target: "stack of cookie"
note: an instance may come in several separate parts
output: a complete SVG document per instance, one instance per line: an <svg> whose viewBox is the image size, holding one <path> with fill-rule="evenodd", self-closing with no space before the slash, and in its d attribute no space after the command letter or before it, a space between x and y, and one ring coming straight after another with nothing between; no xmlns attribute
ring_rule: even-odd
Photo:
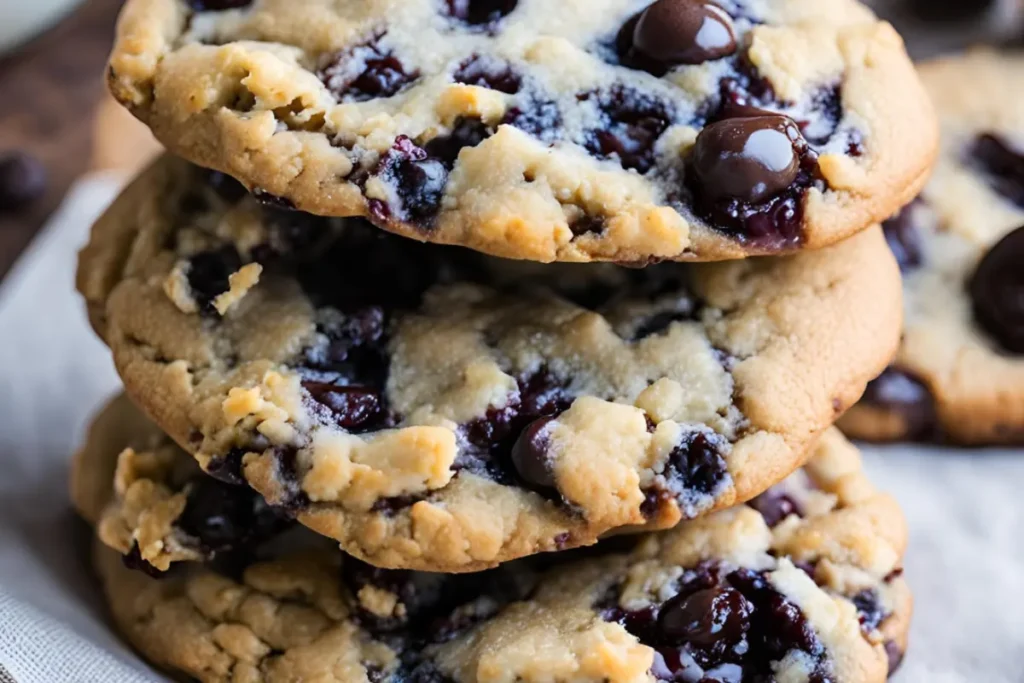
<svg viewBox="0 0 1024 683"><path fill-rule="evenodd" d="M116 623L138 650L162 667L206 681L480 682L487 681L881 682L905 650L911 598L900 573L906 534L899 507L866 480L856 451L831 427L890 361L898 345L902 310L899 269L876 222L893 214L920 192L938 146L931 105L895 32L853 0L562 0L364 0L128 0L108 74L113 92L172 151L134 181L97 224L81 259L78 280L93 326L111 349L127 395L103 411L77 461L73 485L77 504L97 529L96 561Z"/></svg>
<svg viewBox="0 0 1024 683"><path fill-rule="evenodd" d="M941 154L933 177L919 198L883 227L905 275L906 320L903 341L894 365L870 385L864 400L842 419L842 428L854 437L878 441L909 440L941 441L971 446L1024 443L1024 96L1017 89L1024 80L1024 53L978 49L961 56L947 57L922 65L919 72L936 106L942 126Z"/></svg>

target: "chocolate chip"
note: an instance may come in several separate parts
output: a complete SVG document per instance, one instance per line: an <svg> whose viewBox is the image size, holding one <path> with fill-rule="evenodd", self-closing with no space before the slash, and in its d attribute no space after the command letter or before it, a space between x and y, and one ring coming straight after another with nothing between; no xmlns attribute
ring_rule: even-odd
<svg viewBox="0 0 1024 683"><path fill-rule="evenodd" d="M484 417L464 425L461 431L467 443L456 460L456 469L469 471L505 485L529 483L529 470L521 474L513 458L513 452L530 426L540 419L560 414L570 406L572 399L561 382L544 369L519 380L518 395L502 408L491 408ZM543 496L554 493L553 484L536 488ZM545 484L552 475L541 472L532 478ZM522 449L529 445L524 443Z"/></svg>
<svg viewBox="0 0 1024 683"><path fill-rule="evenodd" d="M0 157L0 211L7 212L22 209L43 195L47 184L47 171L39 160L23 152L11 152Z"/></svg>
<svg viewBox="0 0 1024 683"><path fill-rule="evenodd" d="M232 9L247 7L252 3L252 0L188 0L188 4L194 11L222 11Z"/></svg>
<svg viewBox="0 0 1024 683"><path fill-rule="evenodd" d="M449 15L471 25L491 25L505 17L515 10L518 4L518 0L446 0L448 9Z"/></svg>
<svg viewBox="0 0 1024 683"><path fill-rule="evenodd" d="M185 533L197 540L202 551L210 556L258 544L283 531L289 524L283 515L269 506L261 496L246 486L230 486L208 477L197 477L189 486L186 507L175 524Z"/></svg>
<svg viewBox="0 0 1024 683"><path fill-rule="evenodd" d="M662 65L698 64L733 54L738 49L731 17L718 5L707 0L658 0L641 13L633 30L632 39L633 49L641 55Z"/></svg>
<svg viewBox="0 0 1024 683"><path fill-rule="evenodd" d="M1024 152L997 136L989 134L982 134L976 139L970 151L975 161L989 177L990 182L996 191L1018 206L1024 207Z"/></svg>
<svg viewBox="0 0 1024 683"><path fill-rule="evenodd" d="M382 47L379 42L383 36L379 35L371 42L335 53L326 58L318 74L320 79L332 93L342 101L356 102L393 96L417 80L420 74L415 70L408 70L400 60L389 50Z"/></svg>
<svg viewBox="0 0 1024 683"><path fill-rule="evenodd" d="M740 592L729 588L712 588L697 592L682 598L678 597L665 603L661 611L658 624L662 637L668 642L693 644L700 647L711 647L722 641L728 644L738 643L750 628L749 620L753 608Z"/></svg>
<svg viewBox="0 0 1024 683"><path fill-rule="evenodd" d="M557 484L549 451L549 437L548 428L555 418L546 417L534 420L521 434L513 447L511 455L513 464L520 476L531 486L542 489L555 489Z"/></svg>
<svg viewBox="0 0 1024 683"><path fill-rule="evenodd" d="M700 192L709 200L734 199L749 203L760 203L788 188L796 179L800 166L800 154L808 147L795 122L787 117L779 115L728 119L706 126L697 137L690 162L690 168Z"/></svg>
<svg viewBox="0 0 1024 683"><path fill-rule="evenodd" d="M992 247L979 264L969 283L969 290L973 305L975 320L1004 350L1014 354L1024 354L1024 226L1010 233Z"/></svg>
<svg viewBox="0 0 1024 683"><path fill-rule="evenodd" d="M922 242L918 225L919 217L924 208L922 200L916 200L899 211L897 215L883 223L883 231L887 242L902 272L908 272L921 265L923 258Z"/></svg>
<svg viewBox="0 0 1024 683"><path fill-rule="evenodd" d="M799 506L793 498L778 488L772 488L750 501L748 505L760 513L769 527L773 528L792 514L800 516L802 512Z"/></svg>
<svg viewBox="0 0 1024 683"><path fill-rule="evenodd" d="M934 401L930 391L922 381L907 372L895 367L889 367L879 377L869 383L862 399L867 405L881 408L899 415L904 422L907 439L921 439L930 436L935 429L936 421Z"/></svg>

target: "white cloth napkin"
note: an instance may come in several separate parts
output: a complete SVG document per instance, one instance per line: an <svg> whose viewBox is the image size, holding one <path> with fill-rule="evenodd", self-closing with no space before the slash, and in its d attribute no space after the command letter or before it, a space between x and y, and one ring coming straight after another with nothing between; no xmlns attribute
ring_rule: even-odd
<svg viewBox="0 0 1024 683"><path fill-rule="evenodd" d="M74 254L86 238L89 224L116 191L118 179L106 176L81 183L0 289L0 579L0 682L35 683L131 683L161 680L119 643L106 624L102 602L88 562L88 534L72 513L66 490L67 464L92 413L119 387L108 353L88 328L82 304L73 290ZM906 573L917 598L910 652L896 680L900 683L1024 683L1024 450L981 451L896 447L870 450L866 461L877 483L897 496L904 505L912 530Z"/></svg>

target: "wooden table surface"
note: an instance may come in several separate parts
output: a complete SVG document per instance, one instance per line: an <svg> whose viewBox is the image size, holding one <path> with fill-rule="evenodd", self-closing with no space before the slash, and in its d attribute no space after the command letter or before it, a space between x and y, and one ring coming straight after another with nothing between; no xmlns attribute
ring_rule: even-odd
<svg viewBox="0 0 1024 683"><path fill-rule="evenodd" d="M122 0L87 0L82 6L55 27L0 61L0 152L19 148L39 158L49 171L49 181L46 195L23 212L12 215L0 215L0 280L6 274L15 260L60 202L71 183L90 166L93 113L104 92L103 71L112 40L115 19Z"/></svg>

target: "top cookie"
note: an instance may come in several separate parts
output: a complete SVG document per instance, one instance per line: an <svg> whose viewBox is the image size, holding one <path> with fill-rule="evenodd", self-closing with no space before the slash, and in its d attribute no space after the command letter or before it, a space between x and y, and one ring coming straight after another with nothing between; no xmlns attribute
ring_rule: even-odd
<svg viewBox="0 0 1024 683"><path fill-rule="evenodd" d="M211 473L253 486L273 503L288 506L302 522L341 541L347 551L380 566L466 572L528 554L588 544L610 531L666 527L754 497L803 463L816 436L860 396L868 380L884 368L899 341L899 273L877 227L825 251L706 265L667 263L636 270L605 264L543 266L488 257L459 248L420 244L367 227L360 219L329 220L263 207L230 179L167 157L138 179L98 223L80 264L79 281L94 323L109 345L129 395Z"/></svg>
<svg viewBox="0 0 1024 683"><path fill-rule="evenodd" d="M538 261L720 260L827 246L887 217L919 192L938 143L934 116L896 32L853 0L658 0L367 0L353 4L328 0L129 0L123 12L109 71L110 88L171 150L193 162L231 174L268 202L327 216L367 216L375 225L417 240L466 246L489 254Z"/></svg>
<svg viewBox="0 0 1024 683"><path fill-rule="evenodd" d="M964 444L1024 443L1024 95L1018 87L1024 80L1024 55L980 50L966 55L943 59L923 65L920 72L938 109L943 129L942 151L934 176L918 200L885 225L889 241L903 268L906 307L904 339L894 366L871 385L864 400L843 420L842 427L853 436L877 440L938 439Z"/></svg>

